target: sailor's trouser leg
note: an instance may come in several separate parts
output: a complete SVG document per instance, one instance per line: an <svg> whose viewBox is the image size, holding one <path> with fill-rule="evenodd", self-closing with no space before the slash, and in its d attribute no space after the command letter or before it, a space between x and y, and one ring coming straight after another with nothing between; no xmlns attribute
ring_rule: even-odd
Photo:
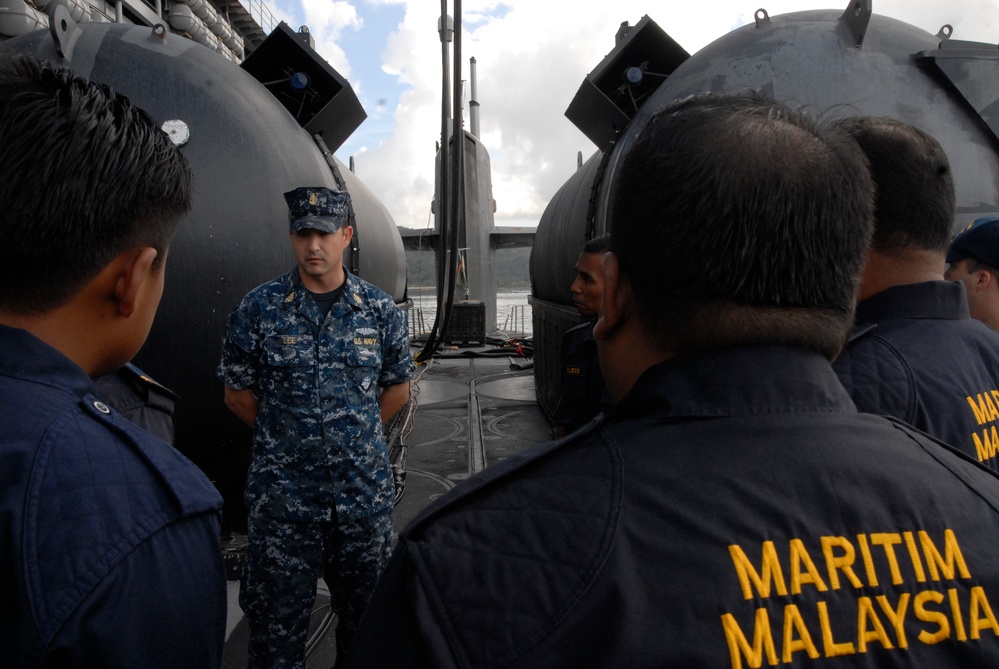
<svg viewBox="0 0 999 669"><path fill-rule="evenodd" d="M315 600L318 573L322 559L322 545L325 525L274 519L262 514L251 513L249 518L247 551L240 591L240 605L247 617L251 634L248 658L248 668L282 668L305 669L305 652L310 616Z"/></svg>
<svg viewBox="0 0 999 669"><path fill-rule="evenodd" d="M339 619L336 632L337 662L342 662L379 577L387 562L391 548L393 510L390 508L372 516L341 524L326 535L326 563L324 578L330 591L332 607Z"/></svg>

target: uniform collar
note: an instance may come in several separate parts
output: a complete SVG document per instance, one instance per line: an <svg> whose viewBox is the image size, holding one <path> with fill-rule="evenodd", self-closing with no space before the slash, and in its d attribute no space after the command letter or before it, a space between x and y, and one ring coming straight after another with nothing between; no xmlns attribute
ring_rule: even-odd
<svg viewBox="0 0 999 669"><path fill-rule="evenodd" d="M828 412L855 412L856 408L824 356L804 349L781 346L745 346L682 357L661 363L646 370L632 389L611 413L608 420L613 421L638 415L652 413L659 417L707 417L823 411Z"/></svg>
<svg viewBox="0 0 999 669"><path fill-rule="evenodd" d="M4 352L0 359L0 375L24 379L67 390L80 397L84 395L92 389L92 381L84 370L56 349L50 346L27 331L22 329L0 325L0 349Z"/></svg>
<svg viewBox="0 0 999 669"><path fill-rule="evenodd" d="M595 342L595 339L593 335L593 330L597 319L592 319L579 324L569 329L568 332L577 333L581 333L582 341L591 342Z"/></svg>
<svg viewBox="0 0 999 669"><path fill-rule="evenodd" d="M957 320L970 318L965 289L960 282L940 280L895 286L879 293L858 304L856 314L856 323L878 323L882 321L897 319L932 319Z"/></svg>
<svg viewBox="0 0 999 669"><path fill-rule="evenodd" d="M308 294L308 290L303 283L297 267L285 275L287 287L283 298L284 303L293 303L304 316L317 325L322 325L325 319L318 306L313 299L305 299ZM349 307L355 310L362 308L363 301L359 293L362 286L360 280L343 267L346 278L343 291L338 302L330 309L329 316L336 318L344 314Z"/></svg>

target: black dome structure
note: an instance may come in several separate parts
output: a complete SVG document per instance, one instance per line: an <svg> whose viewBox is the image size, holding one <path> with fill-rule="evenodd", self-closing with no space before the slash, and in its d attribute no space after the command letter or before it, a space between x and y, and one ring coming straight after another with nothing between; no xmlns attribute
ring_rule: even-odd
<svg viewBox="0 0 999 669"><path fill-rule="evenodd" d="M557 352L560 333L578 321L568 295L577 256L586 240L606 231L607 189L621 155L648 116L669 103L699 93L734 93L754 91L804 109L817 118L836 118L855 115L890 116L911 123L937 138L948 154L954 172L957 194L956 231L980 215L999 213L999 49L996 44L955 40L948 24L935 35L899 20L873 14L872 0L855 0L844 10L804 11L771 17L764 9L757 10L754 21L717 39L691 56L647 16L634 26L621 26L615 47L586 78L565 114L599 148L567 182L549 204L539 224L531 259L532 292L538 396L547 414L554 410L558 389L558 361L544 352Z"/></svg>
<svg viewBox="0 0 999 669"><path fill-rule="evenodd" d="M119 23L76 23L52 21L53 29L35 31L0 44L0 54L27 53L71 68L76 74L111 86L163 123L193 166L195 193L193 212L181 223L170 249L165 292L150 336L134 362L148 374L181 396L176 408L176 446L206 471L226 498L228 512L241 506L242 487L249 458L250 432L223 405L223 386L215 377L227 315L250 289L296 267L288 238L288 212L283 193L299 186L325 186L351 193L356 241L343 257L348 269L388 292L398 304L406 301L406 263L401 237L385 206L332 153L365 116L348 85L283 24L275 32L281 41L278 49L258 48L259 59L250 58L240 67L208 48L157 26L152 28ZM304 121L291 113L303 105L277 98L297 93L289 87L293 74L304 71L311 86L300 92L316 110ZM251 73L255 68L270 77L275 70L286 74L268 88Z"/></svg>

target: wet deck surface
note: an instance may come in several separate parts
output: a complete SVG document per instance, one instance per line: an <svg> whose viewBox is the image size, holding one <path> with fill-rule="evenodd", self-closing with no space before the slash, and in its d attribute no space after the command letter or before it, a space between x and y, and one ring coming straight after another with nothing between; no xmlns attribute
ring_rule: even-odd
<svg viewBox="0 0 999 669"><path fill-rule="evenodd" d="M399 430L399 448L392 454L405 473L402 494L395 507L395 528L400 530L429 503L473 474L522 450L550 439L550 427L536 402L532 371L510 368L525 363L524 358L510 358L493 348L472 348L443 353L418 369L419 376L412 386L413 411ZM335 620L329 614L329 597L321 579L313 616L307 667L330 668L335 658L334 641ZM248 629L237 603L238 581L229 581L229 615L223 668L234 669L245 666Z"/></svg>

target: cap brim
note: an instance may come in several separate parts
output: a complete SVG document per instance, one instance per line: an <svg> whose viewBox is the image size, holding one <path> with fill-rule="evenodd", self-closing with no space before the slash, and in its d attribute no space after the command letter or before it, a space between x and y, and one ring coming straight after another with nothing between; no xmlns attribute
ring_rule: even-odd
<svg viewBox="0 0 999 669"><path fill-rule="evenodd" d="M290 232L293 234L305 229L312 229L327 233L331 233L337 231L344 223L337 219L329 217L304 217L295 219L290 222Z"/></svg>
<svg viewBox="0 0 999 669"><path fill-rule="evenodd" d="M960 251L955 250L951 250L946 254L945 262L950 264L958 262L961 260L966 259L968 255Z"/></svg>

